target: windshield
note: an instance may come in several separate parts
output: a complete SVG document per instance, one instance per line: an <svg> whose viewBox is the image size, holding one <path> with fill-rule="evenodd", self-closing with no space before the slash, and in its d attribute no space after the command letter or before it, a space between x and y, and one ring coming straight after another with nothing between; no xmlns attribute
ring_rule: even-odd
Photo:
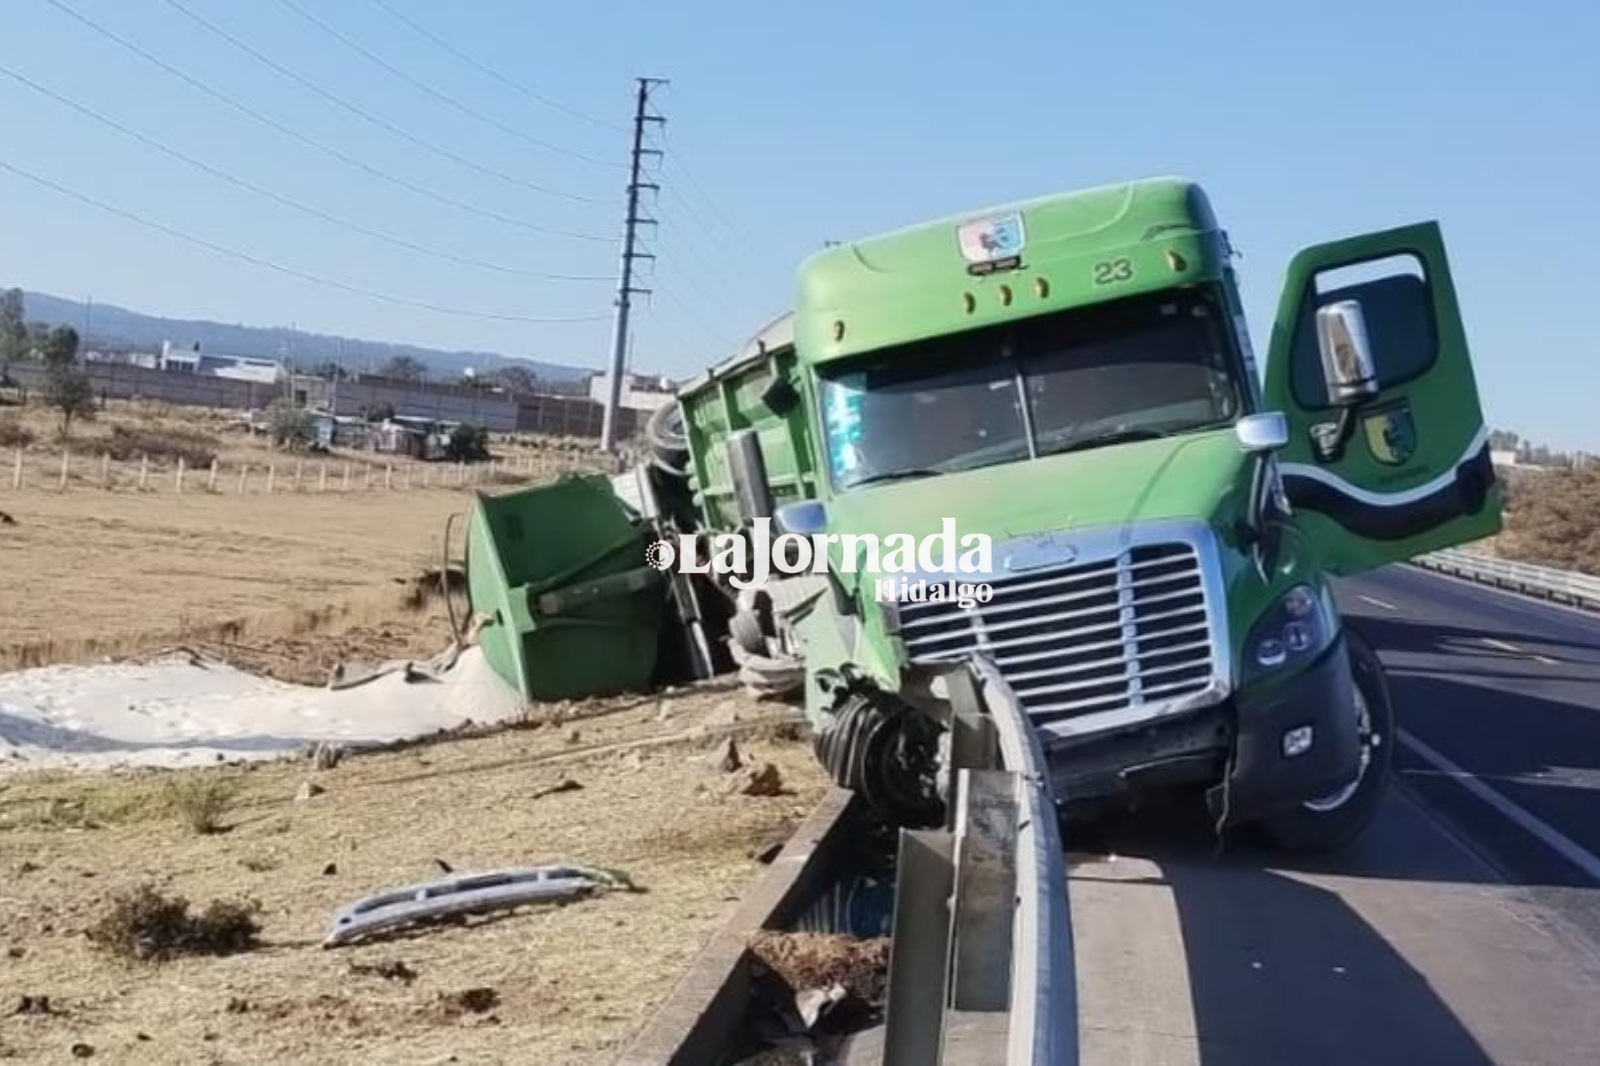
<svg viewBox="0 0 1600 1066"><path fill-rule="evenodd" d="M1228 317L1217 290L1185 289L1143 296L916 343L880 352L822 372L823 427L833 481L842 489L870 482L938 474L1039 456L1226 425L1240 414L1242 402Z"/></svg>

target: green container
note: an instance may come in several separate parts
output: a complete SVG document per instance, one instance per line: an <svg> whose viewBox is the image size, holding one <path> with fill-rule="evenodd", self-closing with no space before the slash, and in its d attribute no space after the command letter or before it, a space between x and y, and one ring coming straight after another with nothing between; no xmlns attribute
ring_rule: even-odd
<svg viewBox="0 0 1600 1066"><path fill-rule="evenodd" d="M655 666L665 597L660 573L644 564L645 550L654 533L617 498L605 476L584 476L501 495L478 494L473 505L468 532L467 571L470 600L475 614L484 619L477 638L491 667L530 700L563 699L641 689L649 685Z"/></svg>

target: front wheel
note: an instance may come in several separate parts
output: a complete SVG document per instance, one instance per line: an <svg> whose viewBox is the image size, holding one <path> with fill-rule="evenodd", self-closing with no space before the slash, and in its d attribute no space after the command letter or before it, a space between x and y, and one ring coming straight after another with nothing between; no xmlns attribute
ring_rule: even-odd
<svg viewBox="0 0 1600 1066"><path fill-rule="evenodd" d="M1357 718L1360 741L1360 755L1356 779L1324 796L1307 800L1299 806L1269 817L1260 824L1265 835L1275 846L1295 852L1328 852L1344 847L1365 829L1376 813L1391 776L1395 728L1394 710L1381 662L1367 643L1347 629L1346 638L1354 683L1353 713Z"/></svg>

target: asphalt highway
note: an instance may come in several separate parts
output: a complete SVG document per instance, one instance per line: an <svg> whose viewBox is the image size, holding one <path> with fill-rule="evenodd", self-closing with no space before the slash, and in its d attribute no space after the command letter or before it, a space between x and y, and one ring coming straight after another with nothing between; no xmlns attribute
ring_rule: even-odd
<svg viewBox="0 0 1600 1066"><path fill-rule="evenodd" d="M1219 846L1199 818L1167 810L1068 839L1084 1063L1183 1064L1449 1063L1600 1064L1600 618L1403 567L1342 583L1338 593L1347 621L1377 648L1388 673L1399 720L1396 782L1371 829L1346 852L1308 862L1232 839Z"/></svg>

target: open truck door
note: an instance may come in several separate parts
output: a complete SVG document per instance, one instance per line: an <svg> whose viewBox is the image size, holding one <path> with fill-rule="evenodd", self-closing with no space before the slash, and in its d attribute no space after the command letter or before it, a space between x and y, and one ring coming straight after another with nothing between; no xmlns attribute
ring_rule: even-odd
<svg viewBox="0 0 1600 1066"><path fill-rule="evenodd" d="M1428 222L1304 249L1291 262L1273 330L1265 383L1266 403L1288 416L1289 442L1279 454L1280 472L1297 522L1317 548L1324 568L1346 576L1494 534L1501 526L1501 500L1457 301L1438 225Z"/></svg>

